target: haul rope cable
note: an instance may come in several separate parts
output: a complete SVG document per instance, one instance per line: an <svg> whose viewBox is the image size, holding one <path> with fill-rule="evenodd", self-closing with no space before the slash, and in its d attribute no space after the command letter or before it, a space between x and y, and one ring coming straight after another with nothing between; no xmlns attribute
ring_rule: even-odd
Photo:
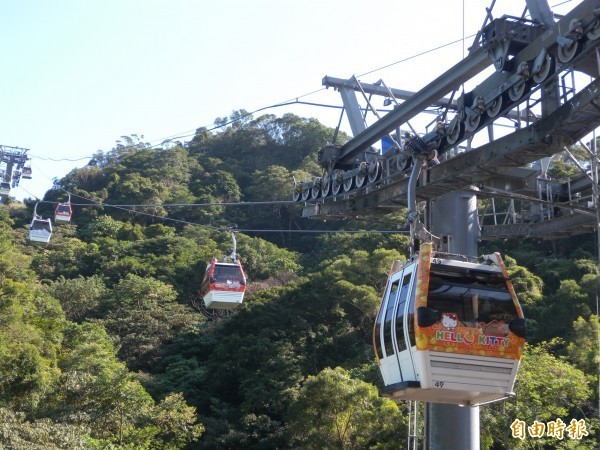
<svg viewBox="0 0 600 450"><path fill-rule="evenodd" d="M283 229L241 229L236 228L237 232L252 233L307 233L338 234L345 233L352 234L365 233L388 234L407 234L408 230L341 230L305 230ZM102 206L111 207L131 213L154 218L161 220L168 221L205 228L217 231L227 231L232 227L220 227L192 222L173 218L160 216L119 206L98 202L80 195L72 193L67 190L60 188L66 193L72 196L81 198L93 202L81 206ZM58 202L40 201L46 203L56 203Z"/></svg>

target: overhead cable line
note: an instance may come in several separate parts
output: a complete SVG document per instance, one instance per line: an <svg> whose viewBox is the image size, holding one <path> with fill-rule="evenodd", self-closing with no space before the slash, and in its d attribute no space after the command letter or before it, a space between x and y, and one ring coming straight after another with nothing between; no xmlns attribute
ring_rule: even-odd
<svg viewBox="0 0 600 450"><path fill-rule="evenodd" d="M390 67L397 64L408 61L412 59L416 58L441 49L458 43L462 42L464 38L462 36L461 38L445 44L439 46L413 55L394 62L369 71L362 74L356 76L363 76L368 75L373 73ZM476 33L465 37L468 38L476 36Z"/></svg>
<svg viewBox="0 0 600 450"><path fill-rule="evenodd" d="M209 229L216 231L227 231L232 227L218 227L210 225L196 223L183 220L160 216L115 205L98 202L86 197L72 193L62 188L65 193L93 202L89 204L84 204L84 206L102 206L111 207L131 213L166 221L174 222L187 225L196 226ZM236 229L236 231L247 233L302 233L333 234L348 233L352 234L361 233L392 234L407 234L408 230L352 230L348 231L332 230L305 230L283 229L263 229L259 230L247 229ZM47 203L57 203L55 202L50 202L44 201Z"/></svg>
<svg viewBox="0 0 600 450"><path fill-rule="evenodd" d="M148 217L179 223L189 225L198 226L210 229L216 230L220 230L221 228L212 226L210 225L200 224L183 220L160 216L140 211L133 210L128 208L102 203L86 197L72 193L64 189L61 189L65 192L75 197L78 197L89 201L93 203L89 204L86 204L86 206L103 206L110 207L121 210L131 213Z"/></svg>
<svg viewBox="0 0 600 450"><path fill-rule="evenodd" d="M93 156L86 156L78 158L73 159L69 158L46 158L37 156L33 154L31 154L32 157L38 160L49 161L57 162L68 161L74 162L82 160L89 159L93 158Z"/></svg>
<svg viewBox="0 0 600 450"><path fill-rule="evenodd" d="M411 233L407 230L303 230L285 229L279 230L267 229L263 230L243 229L236 229L236 231L247 233L267 233L271 232L284 233L304 233L327 234L345 234L343 233L352 234L366 233L383 234L407 234Z"/></svg>
<svg viewBox="0 0 600 450"><path fill-rule="evenodd" d="M304 105L338 109L342 109L344 106L319 103L298 101L298 99L304 96L324 90L326 88L323 88L313 92L281 103L265 106L229 120L227 122L207 128L205 127L200 127L195 130L189 130L182 133L188 133L185 134L174 135L166 138L156 139L150 142L158 142L158 143L150 146L150 148L155 148L159 147L166 142L182 138L187 138L195 136L198 129L204 128L203 129L208 132L227 126L251 116L257 112L270 109L297 104Z"/></svg>
<svg viewBox="0 0 600 450"><path fill-rule="evenodd" d="M192 203L170 204L163 203L149 204L116 204L100 202L88 203L75 203L71 202L71 206L77 206L120 207L178 207L201 207L224 206L241 206L274 205L297 204L299 203L292 200L287 201L284 200L280 201L268 201L246 202L224 202L202 203ZM55 201L41 201L41 203L60 203Z"/></svg>
<svg viewBox="0 0 600 450"><path fill-rule="evenodd" d="M18 186L18 187L34 198L39 202L45 203L45 202L41 200L34 194L30 192L21 186ZM56 202L51 202L54 203Z"/></svg>
<svg viewBox="0 0 600 450"><path fill-rule="evenodd" d="M59 189L72 196L86 200L91 203L71 203L72 206L91 207L108 207L118 209L126 212L156 219L185 225L196 226L217 231L227 231L227 228L197 223L169 217L165 217L129 208L133 207L200 207L223 206L263 206L284 205L292 203L296 204L298 203L291 200L256 202L227 202L213 203L191 204L139 204L135 205L117 204L110 204L97 201L87 197L72 193L63 188ZM248 229L240 229L236 231L247 233L298 233L321 234L332 234L347 233L351 234L364 233L389 234L407 234L408 230L321 230L265 229L258 230ZM21 186L20 188L41 203L55 204L61 202L42 200ZM47 178L50 179L44 172L38 171Z"/></svg>

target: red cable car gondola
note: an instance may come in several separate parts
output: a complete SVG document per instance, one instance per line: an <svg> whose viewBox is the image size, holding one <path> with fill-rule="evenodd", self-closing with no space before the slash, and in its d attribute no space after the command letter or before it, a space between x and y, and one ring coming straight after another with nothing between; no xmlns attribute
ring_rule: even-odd
<svg viewBox="0 0 600 450"><path fill-rule="evenodd" d="M241 263L236 257L236 244L234 232L230 231L233 242L233 250L229 258L233 262L217 261L214 257L207 267L200 289L200 295L203 299L206 308L217 309L235 309L242 303L246 287L246 280Z"/></svg>
<svg viewBox="0 0 600 450"><path fill-rule="evenodd" d="M246 287L246 281L240 260L237 260L232 263L220 262L214 259L207 266L206 272L201 286L200 293L207 308L222 309L236 309L242 302Z"/></svg>
<svg viewBox="0 0 600 450"><path fill-rule="evenodd" d="M68 202L64 203L60 203L56 205L55 211L55 215L54 217L55 221L65 221L70 222L72 215L72 209L70 199L70 193Z"/></svg>
<svg viewBox="0 0 600 450"><path fill-rule="evenodd" d="M22 169L22 178L27 179L32 179L32 170L31 166L24 166Z"/></svg>
<svg viewBox="0 0 600 450"><path fill-rule="evenodd" d="M55 221L70 221L72 216L72 209L70 204L68 203L60 203L56 206L55 213Z"/></svg>

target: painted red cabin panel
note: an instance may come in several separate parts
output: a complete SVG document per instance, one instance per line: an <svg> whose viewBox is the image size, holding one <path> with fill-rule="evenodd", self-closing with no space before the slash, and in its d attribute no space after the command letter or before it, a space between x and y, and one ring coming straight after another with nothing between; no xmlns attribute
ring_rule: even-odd
<svg viewBox="0 0 600 450"><path fill-rule="evenodd" d="M213 259L207 268L200 290L200 294L205 303L206 307L222 309L233 309L242 303L243 298L246 288L246 281L240 260L233 263L225 263L219 262Z"/></svg>
<svg viewBox="0 0 600 450"><path fill-rule="evenodd" d="M60 203L56 206L55 211L55 220L60 221L70 221L72 216L72 209L70 203Z"/></svg>

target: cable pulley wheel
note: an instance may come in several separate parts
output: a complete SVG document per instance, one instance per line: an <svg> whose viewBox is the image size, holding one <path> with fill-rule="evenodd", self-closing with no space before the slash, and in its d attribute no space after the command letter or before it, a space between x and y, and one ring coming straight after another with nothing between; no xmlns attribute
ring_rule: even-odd
<svg viewBox="0 0 600 450"><path fill-rule="evenodd" d="M321 183L321 195L322 197L326 197L330 194L331 186L331 179L329 175L327 175L322 178Z"/></svg>
<svg viewBox="0 0 600 450"><path fill-rule="evenodd" d="M403 172L409 169L411 165L412 158L407 156L402 155L398 155L396 158L396 167L398 171L402 173Z"/></svg>
<svg viewBox="0 0 600 450"><path fill-rule="evenodd" d="M368 182L372 184L378 181L381 177L382 170L381 163L380 161L375 161L375 162L369 165L367 173L368 178Z"/></svg>
<svg viewBox="0 0 600 450"><path fill-rule="evenodd" d="M475 114L477 115L467 116L465 120L465 129L470 132L474 132L478 127L480 123L481 119L481 115L479 114Z"/></svg>
<svg viewBox="0 0 600 450"><path fill-rule="evenodd" d="M541 66L539 71L535 74L533 74L532 78L535 83L540 84L542 83L554 72L555 64L554 58L549 54L547 54Z"/></svg>
<svg viewBox="0 0 600 450"><path fill-rule="evenodd" d="M360 163L360 169L358 173L356 174L354 178L355 185L358 189L359 188L363 186L367 178L366 174L367 172L367 166L365 162Z"/></svg>
<svg viewBox="0 0 600 450"><path fill-rule="evenodd" d="M354 186L354 176L353 176L343 180L343 188L344 192L349 192Z"/></svg>
<svg viewBox="0 0 600 450"><path fill-rule="evenodd" d="M500 112L502 108L503 104L503 99L502 95L499 95L494 101L490 107L486 110L486 112L490 118L496 117Z"/></svg>
<svg viewBox="0 0 600 450"><path fill-rule="evenodd" d="M464 133L464 127L462 123L463 122L457 121L455 124L446 136L446 139L449 145L453 145L455 144L463 137Z"/></svg>
<svg viewBox="0 0 600 450"><path fill-rule="evenodd" d="M600 19L596 19L596 22L595 22L593 27L586 35L589 40L597 40L600 36Z"/></svg>
<svg viewBox="0 0 600 450"><path fill-rule="evenodd" d="M305 201L309 199L311 194L312 187L309 185L310 186L306 186L303 188L301 193L302 201Z"/></svg>
<svg viewBox="0 0 600 450"><path fill-rule="evenodd" d="M322 180L319 176L319 178L315 178L312 185L311 192L311 199L315 200L321 196L321 192L322 192L321 188L322 184Z"/></svg>
<svg viewBox="0 0 600 450"><path fill-rule="evenodd" d="M338 169L333 172L332 176L332 180L331 187L333 196L334 195L338 195L341 189L343 182L342 178L343 174L343 171Z"/></svg>
<svg viewBox="0 0 600 450"><path fill-rule="evenodd" d="M293 201L299 201L301 197L301 190L299 182L294 185L292 196Z"/></svg>
<svg viewBox="0 0 600 450"><path fill-rule="evenodd" d="M526 91L527 85L526 81L524 80L520 80L512 86L510 87L508 91L508 95L511 101L515 102L522 98Z"/></svg>
<svg viewBox="0 0 600 450"><path fill-rule="evenodd" d="M581 46L581 42L577 40L569 40L569 43L564 46L559 45L557 53L558 58L561 63L567 63L571 61L578 52L578 51Z"/></svg>

